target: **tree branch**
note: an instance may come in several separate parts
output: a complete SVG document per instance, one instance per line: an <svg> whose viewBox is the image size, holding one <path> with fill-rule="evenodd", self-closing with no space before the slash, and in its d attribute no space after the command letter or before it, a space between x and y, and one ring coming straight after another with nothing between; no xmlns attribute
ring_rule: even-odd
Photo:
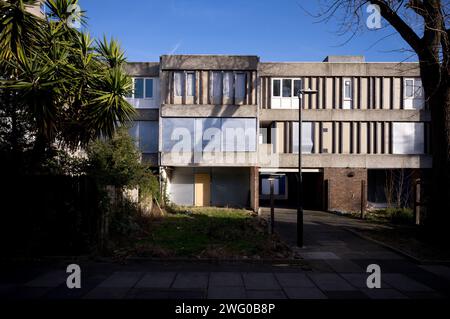
<svg viewBox="0 0 450 319"><path fill-rule="evenodd" d="M378 5L380 8L380 12L383 18L387 20L399 33L406 42L418 53L421 51L421 39L407 23L394 11L392 9L389 5L385 0L368 0L374 5Z"/></svg>

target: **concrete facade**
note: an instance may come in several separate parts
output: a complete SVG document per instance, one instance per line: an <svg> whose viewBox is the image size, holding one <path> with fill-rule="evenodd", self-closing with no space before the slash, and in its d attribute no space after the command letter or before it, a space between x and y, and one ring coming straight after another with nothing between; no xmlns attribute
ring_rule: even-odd
<svg viewBox="0 0 450 319"><path fill-rule="evenodd" d="M421 90L420 74L417 63L367 63L363 57L327 57L324 62L272 63L260 62L258 56L182 55L163 55L159 62L129 63L126 70L134 79L144 79L134 84L140 88L145 81L145 92L152 91L147 86L153 84L152 107L147 107L138 99L129 99L138 109L137 121L158 121L159 133L157 151L144 154L144 158L160 169L167 182L176 181L170 195L176 204L195 204L195 170L209 173L210 205L250 207L257 211L263 190L260 184L268 173L296 174L298 163L298 109L301 102L303 110L302 142L303 168L318 176L312 178L315 188L319 184L331 192L321 205L334 210L359 210L361 206L361 180L368 186L368 170L426 169L431 167L430 144L430 114ZM220 180L217 176L234 176L236 187L245 186L249 193L236 202L228 198L227 190L220 196ZM282 199L293 195L294 180L291 175L288 182L280 181L277 190L287 194L275 194ZM230 150L225 130L229 126L240 132L232 141L243 142L240 147ZM190 136L182 157L175 152L173 138L181 140L184 132ZM212 137L204 138L210 129L222 131L213 153L208 150ZM312 96L304 96L300 102L296 91L301 88L310 88L318 92ZM173 192L192 189L192 200L177 200L179 196ZM233 179L228 179L224 185L233 188ZM193 170L187 179L184 169ZM190 179L190 184L178 183ZM175 125L183 130L177 132ZM214 172L227 172L221 175Z"/></svg>

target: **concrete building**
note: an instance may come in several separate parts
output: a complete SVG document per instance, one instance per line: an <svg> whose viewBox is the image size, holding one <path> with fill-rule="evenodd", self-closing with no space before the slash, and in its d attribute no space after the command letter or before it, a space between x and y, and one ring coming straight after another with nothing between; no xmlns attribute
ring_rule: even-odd
<svg viewBox="0 0 450 319"><path fill-rule="evenodd" d="M258 56L174 55L163 55L158 63L129 63L126 70L134 79L134 93L127 99L138 109L138 116L130 131L136 138L143 153L143 158L159 168L164 187L171 201L181 205L250 207L256 209L267 200L269 174L278 173L275 190L278 205L295 205L298 173L298 116L299 100L296 93L300 88L309 88L319 91L315 95L303 97L302 157L307 208L349 211L359 210L362 200L367 200L370 205L383 205L390 199L384 194L394 172L401 172L401 184L407 184L431 167L430 144L430 116L423 95L417 63L366 63L361 56L329 56L323 62L277 63L260 62ZM400 191L402 197L408 197L410 192L405 188Z"/></svg>

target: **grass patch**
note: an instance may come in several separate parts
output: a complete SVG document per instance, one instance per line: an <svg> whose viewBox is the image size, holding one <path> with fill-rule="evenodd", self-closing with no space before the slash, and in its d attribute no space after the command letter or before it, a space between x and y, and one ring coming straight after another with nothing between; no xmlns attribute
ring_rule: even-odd
<svg viewBox="0 0 450 319"><path fill-rule="evenodd" d="M147 234L136 239L133 245L124 251L129 254L141 256L164 257L182 257L227 259L232 258L249 258L253 259L266 258L287 258L291 256L291 250L278 237L268 234L266 222L260 219L250 211L236 209L216 208L186 208L180 207L172 209L165 217L152 220Z"/></svg>
<svg viewBox="0 0 450 319"><path fill-rule="evenodd" d="M412 209L408 208L386 208L388 209L383 209L367 211L365 213L365 220L370 222L386 224L409 225L414 224L415 220L414 213ZM346 216L353 218L360 219L362 213L358 212L353 212L346 214L341 215Z"/></svg>

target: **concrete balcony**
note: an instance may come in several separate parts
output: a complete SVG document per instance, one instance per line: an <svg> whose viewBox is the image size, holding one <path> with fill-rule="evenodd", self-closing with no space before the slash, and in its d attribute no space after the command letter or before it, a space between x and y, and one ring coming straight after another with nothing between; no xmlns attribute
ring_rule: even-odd
<svg viewBox="0 0 450 319"><path fill-rule="evenodd" d="M199 152L197 153L191 152L193 153L161 153L161 166L188 167L249 167L258 166L258 152L229 152L207 153L203 153Z"/></svg>
<svg viewBox="0 0 450 319"><path fill-rule="evenodd" d="M432 157L429 155L404 155L382 154L303 154L302 159L302 166L305 168L355 168L378 169L413 168L432 168ZM260 147L259 167L266 168L298 168L298 154L276 153L272 153L270 156L268 152Z"/></svg>
<svg viewBox="0 0 450 319"><path fill-rule="evenodd" d="M248 118L253 117L257 117L258 113L258 109L257 105L201 105L191 104L187 105L177 104L165 104L161 106L161 116L164 117L246 117Z"/></svg>
<svg viewBox="0 0 450 319"><path fill-rule="evenodd" d="M377 121L406 122L431 121L431 116L429 111L425 110L400 110L396 109L388 110L365 110L355 109L351 110L343 109L323 109L315 110L307 109L302 111L303 121L310 121L328 122L337 121ZM264 122L281 121L298 121L298 109L262 109L259 111L260 115L260 121Z"/></svg>

